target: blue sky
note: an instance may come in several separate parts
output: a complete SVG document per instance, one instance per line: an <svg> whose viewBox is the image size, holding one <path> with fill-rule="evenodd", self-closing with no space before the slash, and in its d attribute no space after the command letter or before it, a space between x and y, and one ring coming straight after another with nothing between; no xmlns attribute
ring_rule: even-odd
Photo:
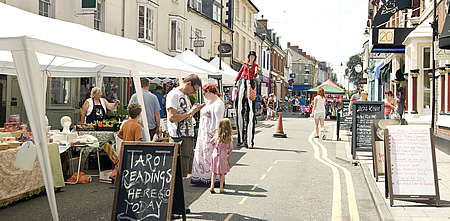
<svg viewBox="0 0 450 221"><path fill-rule="evenodd" d="M287 42L291 42L292 45L297 45L310 55L321 61L325 61L331 63L331 67L338 73L342 71L339 65L342 62L346 62L350 56L363 51L362 46L367 39L363 35L368 17L368 1L354 0L253 0L253 2L260 11L257 16L259 20L263 14L265 19L268 19L268 28L273 29L281 37L280 41L284 50L287 46Z"/></svg>

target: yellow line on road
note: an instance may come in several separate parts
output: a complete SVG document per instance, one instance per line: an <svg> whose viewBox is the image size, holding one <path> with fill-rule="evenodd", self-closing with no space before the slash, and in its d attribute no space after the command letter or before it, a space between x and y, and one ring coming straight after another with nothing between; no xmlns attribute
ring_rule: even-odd
<svg viewBox="0 0 450 221"><path fill-rule="evenodd" d="M248 197L249 196L245 196L240 202L239 204L242 205Z"/></svg>
<svg viewBox="0 0 450 221"><path fill-rule="evenodd" d="M344 171L345 176L346 180L347 190L349 209L350 219L353 221L359 221L360 219L355 196L353 182L351 173L345 168L328 159L326 147L317 140L314 141L322 148L323 154L322 158L324 159L331 164L339 168Z"/></svg>
<svg viewBox="0 0 450 221"><path fill-rule="evenodd" d="M320 155L320 151L318 147L312 140L315 133L316 132L312 132L309 137L308 140L311 144L313 146L314 152L314 157L320 162L331 168L333 173L333 190L332 211L332 220L334 221L338 220L342 220L341 196L340 177L338 169L334 166L320 158L319 153Z"/></svg>
<svg viewBox="0 0 450 221"><path fill-rule="evenodd" d="M251 191L255 190L258 185L259 184L255 184L251 190L253 190Z"/></svg>
<svg viewBox="0 0 450 221"><path fill-rule="evenodd" d="M262 180L263 179L267 176L266 175L265 173L260 179Z"/></svg>
<svg viewBox="0 0 450 221"><path fill-rule="evenodd" d="M273 167L272 165L267 171L270 171Z"/></svg>
<svg viewBox="0 0 450 221"><path fill-rule="evenodd" d="M230 219L233 215L234 214L229 214L225 220L223 221L229 221Z"/></svg>

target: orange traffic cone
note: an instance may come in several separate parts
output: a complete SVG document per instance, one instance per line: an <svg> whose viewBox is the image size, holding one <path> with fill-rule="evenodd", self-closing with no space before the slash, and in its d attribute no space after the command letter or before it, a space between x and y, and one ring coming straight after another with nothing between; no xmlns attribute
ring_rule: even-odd
<svg viewBox="0 0 450 221"><path fill-rule="evenodd" d="M274 136L272 137L283 138L287 138L287 133L286 135L283 131L282 118L282 116L280 112L279 117L276 133L272 135Z"/></svg>

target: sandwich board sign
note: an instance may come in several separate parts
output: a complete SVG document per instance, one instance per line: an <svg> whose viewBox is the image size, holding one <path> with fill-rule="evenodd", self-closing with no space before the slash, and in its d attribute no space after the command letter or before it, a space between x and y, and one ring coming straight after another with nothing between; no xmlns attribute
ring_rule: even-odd
<svg viewBox="0 0 450 221"><path fill-rule="evenodd" d="M181 169L181 160L179 152L179 144L175 143L143 142L129 142L122 142L122 145L116 179L116 186L111 220L171 220L171 214L181 214L186 221L183 181Z"/></svg>
<svg viewBox="0 0 450 221"><path fill-rule="evenodd" d="M395 198L432 198L436 199L436 205L440 207L440 202L436 160L433 132L429 125L403 125L399 126L388 126L384 134L385 148L387 152L386 156L388 177L390 205L393 206Z"/></svg>

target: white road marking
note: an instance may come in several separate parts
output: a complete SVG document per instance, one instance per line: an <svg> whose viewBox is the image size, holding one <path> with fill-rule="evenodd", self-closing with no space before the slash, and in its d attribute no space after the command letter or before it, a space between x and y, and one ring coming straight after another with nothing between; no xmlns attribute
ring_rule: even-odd
<svg viewBox="0 0 450 221"><path fill-rule="evenodd" d="M320 162L331 168L333 173L333 190L332 211L332 219L333 221L342 220L341 196L340 177L338 169L334 166L320 158L319 153L320 155L320 151L317 145L312 140L315 133L314 130L310 135L308 139L308 140L311 144L313 146L314 152L314 157Z"/></svg>

